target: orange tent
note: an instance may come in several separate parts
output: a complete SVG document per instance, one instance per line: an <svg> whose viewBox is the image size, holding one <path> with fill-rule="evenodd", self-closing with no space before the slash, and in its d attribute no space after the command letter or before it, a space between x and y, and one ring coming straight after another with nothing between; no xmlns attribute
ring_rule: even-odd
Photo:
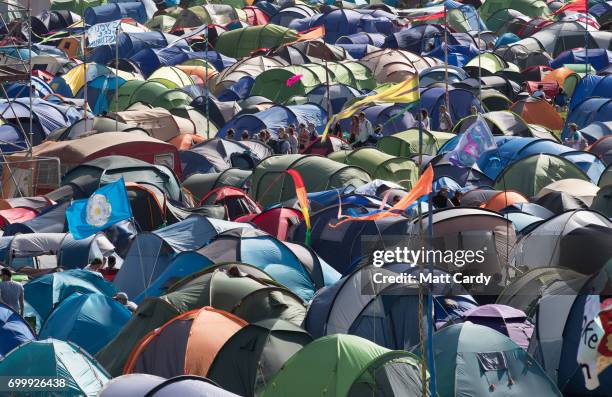
<svg viewBox="0 0 612 397"><path fill-rule="evenodd" d="M191 134L182 134L173 138L167 142L174 146L180 151L189 149L195 145L202 142L207 139L199 135Z"/></svg>
<svg viewBox="0 0 612 397"><path fill-rule="evenodd" d="M179 315L143 337L131 353L124 367L124 374L135 373L145 373L169 378L186 374L206 376L209 369L217 354L227 340L247 324L247 322L230 313L210 307L190 311Z"/></svg>
<svg viewBox="0 0 612 397"><path fill-rule="evenodd" d="M525 196L518 192L511 190L506 191L501 191L491 197L479 207L495 211L499 211L507 206L512 205L518 203L525 203L530 202Z"/></svg>
<svg viewBox="0 0 612 397"><path fill-rule="evenodd" d="M218 73L215 69L211 68L206 68L205 66L189 65L176 65L177 68L184 72L192 77L196 77L199 79L198 83L204 83L205 81L209 81ZM208 74L208 77L205 75Z"/></svg>
<svg viewBox="0 0 612 397"><path fill-rule="evenodd" d="M521 116L528 124L538 124L552 130L562 130L564 121L554 107L545 100L530 97L526 99L518 101L512 105L511 110Z"/></svg>

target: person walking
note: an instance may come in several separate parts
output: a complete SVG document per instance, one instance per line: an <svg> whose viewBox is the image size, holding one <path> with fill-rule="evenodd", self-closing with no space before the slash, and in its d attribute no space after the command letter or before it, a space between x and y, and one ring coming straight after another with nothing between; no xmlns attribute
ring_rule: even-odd
<svg viewBox="0 0 612 397"><path fill-rule="evenodd" d="M0 284L0 297L3 302L23 317L24 309L24 290L21 284L12 280L12 271L7 268L2 268L0 274L2 281Z"/></svg>
<svg viewBox="0 0 612 397"><path fill-rule="evenodd" d="M570 136L564 140L564 144L576 150L582 151L586 149L588 143L580 131L577 130L577 125L574 123L570 123L568 127L569 128Z"/></svg>

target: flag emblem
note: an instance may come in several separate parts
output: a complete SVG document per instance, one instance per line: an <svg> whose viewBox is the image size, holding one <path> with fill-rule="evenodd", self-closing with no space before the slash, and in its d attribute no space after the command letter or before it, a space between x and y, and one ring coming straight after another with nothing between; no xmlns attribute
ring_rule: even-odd
<svg viewBox="0 0 612 397"><path fill-rule="evenodd" d="M86 220L88 224L92 226L99 227L105 225L108 221L112 213L112 207L110 203L104 195L100 194L94 194L88 199L86 211Z"/></svg>

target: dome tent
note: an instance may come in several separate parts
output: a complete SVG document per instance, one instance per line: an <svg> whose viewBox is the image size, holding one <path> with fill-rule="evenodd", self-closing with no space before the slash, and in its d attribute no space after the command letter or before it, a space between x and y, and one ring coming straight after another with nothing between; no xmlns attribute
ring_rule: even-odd
<svg viewBox="0 0 612 397"><path fill-rule="evenodd" d="M265 386L270 383L272 377L279 371L286 361L305 346L312 341L312 337L303 329L283 320L268 319L247 325L234 334L223 346L217 355L208 372L208 377L225 389L243 396L254 396L259 394Z"/></svg>
<svg viewBox="0 0 612 397"><path fill-rule="evenodd" d="M254 322L268 318L278 318L287 320L295 324L301 324L305 314L305 309L300 298L275 282L264 272L249 265L228 263L214 266L187 277L170 287L164 296L157 298L145 298L136 312L115 338L96 355L114 377L120 374L133 347L148 333L180 314L206 306L211 306L217 309L227 311L240 317L249 322Z"/></svg>
<svg viewBox="0 0 612 397"><path fill-rule="evenodd" d="M414 396L421 394L422 382L418 360L409 352L388 350L364 339L355 336L338 334L324 337L310 343L288 360L283 367L267 386L261 395L263 397L279 397L283 396L306 397L325 395L331 397L345 397L357 395Z"/></svg>
<svg viewBox="0 0 612 397"><path fill-rule="evenodd" d="M0 360L3 359L6 354L21 344L36 339L35 334L28 323L16 312L8 306L0 302Z"/></svg>
<svg viewBox="0 0 612 397"><path fill-rule="evenodd" d="M104 369L93 359L73 343L60 341L52 339L44 339L46 340L26 342L8 354L0 363L0 377L11 377L54 378L66 381L65 386L52 391L42 389L37 391L27 392L30 397L95 397L99 391L110 378Z"/></svg>

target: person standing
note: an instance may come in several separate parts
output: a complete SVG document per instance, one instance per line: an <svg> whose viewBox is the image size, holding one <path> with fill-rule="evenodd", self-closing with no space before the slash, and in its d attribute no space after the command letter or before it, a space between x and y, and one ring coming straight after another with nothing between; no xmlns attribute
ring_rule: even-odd
<svg viewBox="0 0 612 397"><path fill-rule="evenodd" d="M291 150L291 154L298 154L299 152L298 146L299 148L298 140L295 135L295 132L293 128L289 127L287 133L290 146Z"/></svg>
<svg viewBox="0 0 612 397"><path fill-rule="evenodd" d="M369 138L373 133L373 128L371 123L366 117L364 112L360 112L358 119L358 125L357 144L361 146L365 145Z"/></svg>
<svg viewBox="0 0 612 397"><path fill-rule="evenodd" d="M279 136L279 140L278 144L279 148L279 152L278 154L284 155L292 153L291 152L291 147L288 138L287 134L283 131Z"/></svg>
<svg viewBox="0 0 612 397"><path fill-rule="evenodd" d="M248 141L249 139L249 135L248 131L244 130L241 135L241 140L244 141Z"/></svg>
<svg viewBox="0 0 612 397"><path fill-rule="evenodd" d="M565 111L567 106L567 96L563 89L563 88L560 87L557 93L554 98L554 104L556 105L557 109L558 112Z"/></svg>
<svg viewBox="0 0 612 397"><path fill-rule="evenodd" d="M544 86L541 84L537 86L537 90L533 92L532 97L534 98L546 100L546 95L543 89L544 89Z"/></svg>
<svg viewBox="0 0 612 397"><path fill-rule="evenodd" d="M310 122L309 122L307 126L308 131L309 133L309 137L310 141L315 141L317 138L318 140L319 135L314 124Z"/></svg>
<svg viewBox="0 0 612 397"><path fill-rule="evenodd" d="M2 301L23 317L24 305L24 290L21 284L12 280L12 273L10 269L6 268L2 268L0 275L2 280L0 284L0 297Z"/></svg>
<svg viewBox="0 0 612 397"><path fill-rule="evenodd" d="M426 130L429 130L429 125L430 125L429 121L429 117L428 112L426 109L421 109L421 114L420 119L421 127Z"/></svg>
<svg viewBox="0 0 612 397"><path fill-rule="evenodd" d="M304 124L300 123L298 127L298 137L297 137L299 145L299 149L302 150L305 148L309 140L309 133Z"/></svg>
<svg viewBox="0 0 612 397"><path fill-rule="evenodd" d="M452 130L453 124L451 116L447 109L445 105L441 105L440 107L439 116L439 127L440 131L446 132L450 132Z"/></svg>
<svg viewBox="0 0 612 397"><path fill-rule="evenodd" d="M226 139L229 140L234 140L235 138L235 133L234 129L231 128L227 131L226 135Z"/></svg>

